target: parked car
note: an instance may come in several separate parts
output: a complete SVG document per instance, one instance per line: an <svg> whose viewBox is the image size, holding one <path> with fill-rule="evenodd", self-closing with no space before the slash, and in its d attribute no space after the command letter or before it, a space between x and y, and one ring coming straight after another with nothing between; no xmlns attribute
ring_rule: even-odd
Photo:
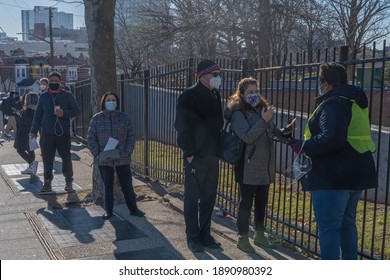
<svg viewBox="0 0 390 280"><path fill-rule="evenodd" d="M307 82L311 81L312 83L314 82L315 84L318 80L318 77L316 76L311 76L309 77L305 77L300 79L299 81L302 82Z"/></svg>

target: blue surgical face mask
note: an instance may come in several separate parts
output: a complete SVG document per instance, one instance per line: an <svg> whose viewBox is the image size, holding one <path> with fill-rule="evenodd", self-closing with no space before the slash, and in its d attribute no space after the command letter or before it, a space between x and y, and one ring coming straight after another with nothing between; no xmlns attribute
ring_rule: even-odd
<svg viewBox="0 0 390 280"><path fill-rule="evenodd" d="M115 110L117 106L117 102L115 101L107 101L105 104L105 106L106 110L111 111Z"/></svg>
<svg viewBox="0 0 390 280"><path fill-rule="evenodd" d="M319 83L318 87L318 91L320 96L324 95L325 93L322 89L321 85Z"/></svg>

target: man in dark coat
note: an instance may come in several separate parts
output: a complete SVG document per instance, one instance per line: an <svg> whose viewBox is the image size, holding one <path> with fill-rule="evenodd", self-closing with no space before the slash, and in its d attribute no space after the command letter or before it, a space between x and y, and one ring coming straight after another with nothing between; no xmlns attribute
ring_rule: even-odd
<svg viewBox="0 0 390 280"><path fill-rule="evenodd" d="M57 149L62 161L62 172L65 178L65 191L73 191L72 183L73 181L73 170L71 158L71 152L70 119L76 116L80 110L76 101L71 92L65 91L60 87L61 77L60 73L56 72L51 72L48 77L49 81L49 87L46 92L42 93L39 98L38 104L35 112L31 129L30 136L35 138L40 130L40 143L44 168L44 184L41 192L52 192L51 182L53 178L53 165L56 151Z"/></svg>
<svg viewBox="0 0 390 280"><path fill-rule="evenodd" d="M177 140L178 144L183 151L185 175L185 185L184 214L186 226L187 243L190 250L194 252L204 251L204 246L210 248L219 248L220 244L210 235L211 218L215 202L218 183L218 176L219 172L218 159L216 155L216 147L220 131L223 125L223 119L221 107L221 99L218 90L221 83L220 70L219 66L210 60L203 60L198 64L196 74L199 79L197 83L183 92L178 99L175 126L177 133Z"/></svg>

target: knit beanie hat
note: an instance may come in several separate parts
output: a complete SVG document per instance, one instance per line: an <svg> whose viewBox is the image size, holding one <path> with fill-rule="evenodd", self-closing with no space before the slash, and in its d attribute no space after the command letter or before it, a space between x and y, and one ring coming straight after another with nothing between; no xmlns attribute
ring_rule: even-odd
<svg viewBox="0 0 390 280"><path fill-rule="evenodd" d="M220 70L220 67L212 61L207 59L203 59L197 66L196 73L195 73L198 78L199 78L202 76L212 72L216 70Z"/></svg>

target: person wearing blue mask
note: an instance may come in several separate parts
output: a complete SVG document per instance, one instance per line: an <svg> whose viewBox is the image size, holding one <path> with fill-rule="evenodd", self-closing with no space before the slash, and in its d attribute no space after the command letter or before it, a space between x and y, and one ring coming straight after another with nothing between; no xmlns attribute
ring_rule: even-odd
<svg viewBox="0 0 390 280"><path fill-rule="evenodd" d="M361 88L347 84L347 73L345 68L340 64L330 62L320 65L319 74L319 96L316 100L318 106L308 119L304 133L304 140L297 139L290 144L295 153L303 153L311 158L313 168L300 179L304 191L311 191L314 212L319 232L320 254L322 259L332 260L341 258L351 260L357 259L358 243L358 237L356 223L356 209L363 190L377 187L378 183L374 159L372 154L375 150L375 145L371 137L367 95Z"/></svg>
<svg viewBox="0 0 390 280"><path fill-rule="evenodd" d="M254 227L255 231L253 243L258 247L275 248L275 244L269 240L266 233L265 219L266 217L270 184L275 183L275 154L273 141L275 136L279 139L284 138L287 140L291 137L295 120L291 120L288 126L282 129L277 128L273 121L274 109L260 93L258 81L250 76L239 81L237 89L227 101L227 106L224 110L224 116L227 122L231 122L231 127L234 132L245 144L245 148L242 156L238 164L234 167L235 179L239 186L240 199L237 217L238 239L237 247L241 250L248 253L255 253L255 250L250 243L248 235L250 229L250 225L252 206L254 203Z"/></svg>
<svg viewBox="0 0 390 280"><path fill-rule="evenodd" d="M88 144L88 148L91 152L94 158L94 163L98 165L99 169L104 185L104 206L106 213L102 216L105 221L113 216L114 197L113 195L114 179L114 171L116 171L126 204L132 216L142 217L146 214L138 208L136 202L136 195L132 183L132 175L130 165L131 157L135 144L135 136L132 123L127 114L119 111L119 99L117 94L112 92L107 92L102 96L100 104L101 112L94 115L90 123L87 136ZM113 138L118 141L116 149L119 149L120 158L102 162L99 157L105 148L109 138Z"/></svg>

